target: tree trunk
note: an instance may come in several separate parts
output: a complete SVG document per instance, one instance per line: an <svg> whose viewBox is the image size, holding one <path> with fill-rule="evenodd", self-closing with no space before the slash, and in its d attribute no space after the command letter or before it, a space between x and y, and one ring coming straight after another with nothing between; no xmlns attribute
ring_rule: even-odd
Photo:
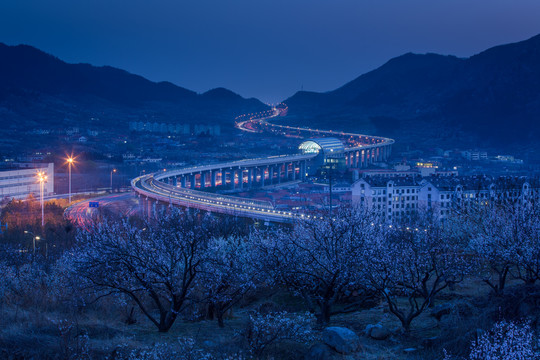
<svg viewBox="0 0 540 360"><path fill-rule="evenodd" d="M207 307L206 312L206 316L204 317L208 320L212 320L214 319L215 309L214 303L210 302Z"/></svg>
<svg viewBox="0 0 540 360"><path fill-rule="evenodd" d="M177 312L167 312L164 316L160 316L160 322L158 327L158 331L163 333L168 332L174 323L175 321L177 316Z"/></svg>
<svg viewBox="0 0 540 360"><path fill-rule="evenodd" d="M499 276L499 291L501 295L504 291L505 285L507 274L509 270L507 267Z"/></svg>
<svg viewBox="0 0 540 360"><path fill-rule="evenodd" d="M222 312L217 312L216 316L218 321L218 325L220 328L224 328L224 321L223 316L224 318L224 313Z"/></svg>
<svg viewBox="0 0 540 360"><path fill-rule="evenodd" d="M136 320L134 314L134 307L131 307L130 313L128 315L126 321L125 321L127 325L131 325L136 323Z"/></svg>
<svg viewBox="0 0 540 360"><path fill-rule="evenodd" d="M169 331L170 327L171 326L168 326L162 323L160 323L158 327L158 331L162 333L165 333Z"/></svg>
<svg viewBox="0 0 540 360"><path fill-rule="evenodd" d="M320 313L317 317L317 323L321 325L326 325L330 323L331 311L331 306L326 302L324 302L324 303L320 305Z"/></svg>
<svg viewBox="0 0 540 360"><path fill-rule="evenodd" d="M502 295L505 288L506 279L510 269L507 265L502 271L498 273L498 283L493 287L495 294L495 295L500 296Z"/></svg>
<svg viewBox="0 0 540 360"><path fill-rule="evenodd" d="M410 330L412 319L413 318L405 317L407 318L400 319L402 324L402 325L405 335L410 335Z"/></svg>

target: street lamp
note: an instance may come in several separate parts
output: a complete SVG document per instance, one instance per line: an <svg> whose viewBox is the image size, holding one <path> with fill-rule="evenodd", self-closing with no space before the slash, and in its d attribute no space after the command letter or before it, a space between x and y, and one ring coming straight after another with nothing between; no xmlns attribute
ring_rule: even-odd
<svg viewBox="0 0 540 360"><path fill-rule="evenodd" d="M113 190L113 181L112 183L113 179L112 177L114 172L115 174L117 171L117 169L113 169L112 171L111 169L110 176L110 184L111 194Z"/></svg>
<svg viewBox="0 0 540 360"><path fill-rule="evenodd" d="M69 203L71 203L72 199L71 182L71 167L74 162L74 158L71 156L67 158L68 167L69 171Z"/></svg>
<svg viewBox="0 0 540 360"><path fill-rule="evenodd" d="M26 234L30 234L32 235L33 243L33 255L35 255L35 242L36 240L40 240L41 239L40 237L35 235L33 232L25 230L24 233Z"/></svg>
<svg viewBox="0 0 540 360"><path fill-rule="evenodd" d="M44 225L44 183L47 179L47 177L44 172L38 172L38 180L40 183L40 195L41 203L42 223L42 228Z"/></svg>

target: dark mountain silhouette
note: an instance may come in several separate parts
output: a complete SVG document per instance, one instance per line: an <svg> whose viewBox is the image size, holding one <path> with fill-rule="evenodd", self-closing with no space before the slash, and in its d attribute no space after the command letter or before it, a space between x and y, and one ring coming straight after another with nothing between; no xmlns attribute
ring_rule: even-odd
<svg viewBox="0 0 540 360"><path fill-rule="evenodd" d="M388 136L396 138L399 144L420 147L443 147L447 148L484 146L502 150L509 149L538 153L540 129L538 122L540 118L540 34L525 41L494 47L467 59L433 54L408 54L392 59L379 68L363 75L335 90L325 93L299 92L285 101L289 106L289 123L355 131Z"/></svg>
<svg viewBox="0 0 540 360"><path fill-rule="evenodd" d="M8 46L0 43L0 119L4 127L19 128L66 126L84 126L91 122L92 127L115 127L126 128L129 121L149 118L159 122L172 123L192 123L219 124L233 127L234 117L245 112L259 111L268 108L257 99L246 99L228 90L221 88L212 90L200 95L194 92L167 82L153 82L141 77L113 67L97 67L87 64L68 64L33 47L24 45Z"/></svg>

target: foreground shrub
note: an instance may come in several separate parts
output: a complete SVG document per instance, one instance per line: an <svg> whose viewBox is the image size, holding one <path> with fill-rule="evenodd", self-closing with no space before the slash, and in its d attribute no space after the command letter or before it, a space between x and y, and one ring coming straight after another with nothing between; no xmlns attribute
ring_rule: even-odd
<svg viewBox="0 0 540 360"><path fill-rule="evenodd" d="M472 342L470 353L468 360L536 360L540 359L540 352L537 341L529 324L523 324L504 320L496 323L490 331L484 333L476 340ZM445 360L459 360L460 358L451 356L445 353Z"/></svg>
<svg viewBox="0 0 540 360"><path fill-rule="evenodd" d="M195 344L194 340L190 338L178 338L177 343L158 343L150 347L128 351L123 351L123 349L119 349L110 359L119 360L160 360L164 359L169 360L210 360L214 358L211 355L198 348Z"/></svg>
<svg viewBox="0 0 540 360"><path fill-rule="evenodd" d="M473 360L531 360L540 358L540 354L535 347L533 333L529 325L504 321L495 324L491 331L484 333L478 340L473 341L469 358Z"/></svg>
<svg viewBox="0 0 540 360"><path fill-rule="evenodd" d="M257 313L250 315L248 323L245 330L239 334L245 339L251 354L257 358L261 356L265 350L271 345L285 340L303 343L313 340L313 335L310 324L311 318L310 314L302 315L290 315L286 312L279 312L277 313L271 313L264 315Z"/></svg>

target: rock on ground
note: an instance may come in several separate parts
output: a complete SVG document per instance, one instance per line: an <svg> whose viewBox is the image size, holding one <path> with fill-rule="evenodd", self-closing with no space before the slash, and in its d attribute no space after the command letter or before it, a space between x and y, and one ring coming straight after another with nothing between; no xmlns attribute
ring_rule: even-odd
<svg viewBox="0 0 540 360"><path fill-rule="evenodd" d="M380 325L377 325L372 328L370 333L370 337L373 339L378 340L384 340L388 338L391 334L391 332L386 328Z"/></svg>
<svg viewBox="0 0 540 360"><path fill-rule="evenodd" d="M322 338L323 342L331 348L338 352L338 353L347 355L355 352L360 349L360 338L354 332L347 328L341 327L328 327L323 331Z"/></svg>
<svg viewBox="0 0 540 360"><path fill-rule="evenodd" d="M325 344L320 343L313 345L305 356L303 360L323 360L336 358L336 357L340 355L327 345Z"/></svg>

